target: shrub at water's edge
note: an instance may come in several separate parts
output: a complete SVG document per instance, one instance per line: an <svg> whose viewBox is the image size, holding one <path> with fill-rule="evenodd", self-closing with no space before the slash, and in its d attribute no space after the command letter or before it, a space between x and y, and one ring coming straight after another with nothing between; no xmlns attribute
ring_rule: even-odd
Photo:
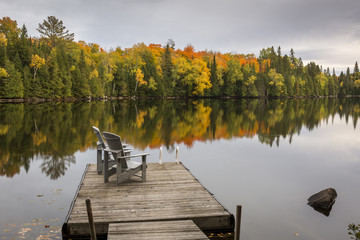
<svg viewBox="0 0 360 240"><path fill-rule="evenodd" d="M350 235L350 239L359 240L360 240L360 224L356 225L353 223L348 225L348 234Z"/></svg>

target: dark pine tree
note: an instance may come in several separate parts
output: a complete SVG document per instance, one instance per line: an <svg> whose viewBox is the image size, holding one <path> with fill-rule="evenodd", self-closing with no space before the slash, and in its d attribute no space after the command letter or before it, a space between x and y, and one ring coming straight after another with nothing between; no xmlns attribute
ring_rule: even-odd
<svg viewBox="0 0 360 240"><path fill-rule="evenodd" d="M173 81L172 74L174 66L173 65L171 58L171 46L169 41L166 45L165 50L163 57L162 66L163 78L162 83L164 91L164 96L172 96L173 94Z"/></svg>
<svg viewBox="0 0 360 240"><path fill-rule="evenodd" d="M212 85L211 90L211 96L218 96L219 94L219 81L216 72L217 72L217 68L216 57L214 53L213 60L211 63L210 70L210 81Z"/></svg>

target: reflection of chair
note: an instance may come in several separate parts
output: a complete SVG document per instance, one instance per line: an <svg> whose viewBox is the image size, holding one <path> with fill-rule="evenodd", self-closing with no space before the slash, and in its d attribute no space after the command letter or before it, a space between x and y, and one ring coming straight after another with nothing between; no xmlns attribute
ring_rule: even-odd
<svg viewBox="0 0 360 240"><path fill-rule="evenodd" d="M108 154L105 154L104 169L104 182L108 182L108 178L112 175L116 173L117 179L117 184L131 177L132 176L136 176L141 177L143 182L147 181L146 180L146 156L150 154L146 153L133 155L125 155L126 153L122 144L120 136L107 132L103 132L103 136L108 146L105 150L105 152L111 153L116 160L116 168L108 168L107 163ZM142 163L130 160L134 157L142 157ZM141 176L135 174L140 171L143 171Z"/></svg>

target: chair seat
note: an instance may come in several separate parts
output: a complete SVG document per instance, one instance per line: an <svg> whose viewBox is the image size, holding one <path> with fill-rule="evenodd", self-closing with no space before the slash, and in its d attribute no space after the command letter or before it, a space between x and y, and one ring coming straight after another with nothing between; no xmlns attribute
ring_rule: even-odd
<svg viewBox="0 0 360 240"><path fill-rule="evenodd" d="M130 160L128 160L126 161L127 165L127 168L123 168L123 171L127 171L133 169L134 169L142 165L142 164L143 163ZM116 169L117 167L118 166L114 165L109 168L109 169L111 168Z"/></svg>
<svg viewBox="0 0 360 240"><path fill-rule="evenodd" d="M130 160L127 160L127 163L128 169L134 169L142 165L142 163Z"/></svg>

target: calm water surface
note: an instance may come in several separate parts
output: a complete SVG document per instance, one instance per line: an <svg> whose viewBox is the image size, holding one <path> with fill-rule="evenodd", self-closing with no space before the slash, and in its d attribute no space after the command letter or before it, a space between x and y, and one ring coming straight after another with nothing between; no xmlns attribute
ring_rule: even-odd
<svg viewBox="0 0 360 240"><path fill-rule="evenodd" d="M268 239L325 239L329 240L348 239L347 227L350 222L360 223L360 188L360 131L357 125L360 112L360 99L314 99L310 100L212 100L141 102L127 101L115 102L16 104L0 104L0 239L61 239L60 230L86 165L96 161L96 139L91 129L92 124L103 130L117 133L134 146L135 152L150 152L149 162L158 162L159 146L164 148L163 161L174 161L176 145L180 147L180 159L192 173L230 212L234 213L236 205L242 204L243 210L241 238L249 240ZM338 197L328 217L314 210L306 204L309 196L328 187L336 188Z"/></svg>

